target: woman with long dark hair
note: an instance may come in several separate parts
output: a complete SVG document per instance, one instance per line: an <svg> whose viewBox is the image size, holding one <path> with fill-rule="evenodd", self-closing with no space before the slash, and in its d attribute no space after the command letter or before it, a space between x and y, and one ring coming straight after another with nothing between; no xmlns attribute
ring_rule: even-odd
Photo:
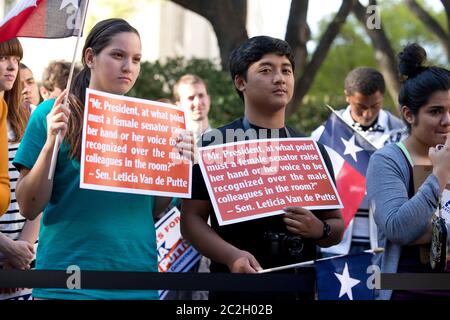
<svg viewBox="0 0 450 320"><path fill-rule="evenodd" d="M17 189L17 199L24 215L32 219L43 210L36 264L36 270L64 270L74 265L80 268L82 272L87 270L157 272L157 258L155 229L152 214L155 204L155 197L143 195L80 189L80 165L84 103L86 88L122 95L131 89L139 75L141 55L141 41L137 30L121 19L109 19L97 23L87 36L82 55L83 69L76 77L70 92L68 110L62 107L65 91L55 100L48 100L41 104L32 115L24 137L13 163L20 169L20 177ZM33 289L33 296L40 299L155 299L159 296L155 290L51 289ZM53 147L58 131L64 138L58 156L57 166L52 181L47 178L50 166ZM185 137L184 143L188 146L184 151L191 158L192 135Z"/></svg>

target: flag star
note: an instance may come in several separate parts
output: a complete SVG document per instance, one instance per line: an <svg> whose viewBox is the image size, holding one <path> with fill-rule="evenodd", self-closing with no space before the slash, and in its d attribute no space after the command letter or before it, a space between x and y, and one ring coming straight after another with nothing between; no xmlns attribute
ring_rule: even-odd
<svg viewBox="0 0 450 320"><path fill-rule="evenodd" d="M71 4L76 8L78 8L78 0L62 0L62 1L61 5L60 10L64 9L67 5Z"/></svg>
<svg viewBox="0 0 450 320"><path fill-rule="evenodd" d="M354 135L348 140L343 139L345 138L341 138L342 142L344 143L345 147L344 155L350 154L352 158L353 158L356 163L357 159L356 153L361 151L364 149L359 147L355 144L355 135Z"/></svg>
<svg viewBox="0 0 450 320"><path fill-rule="evenodd" d="M361 281L350 277L347 263L345 263L345 266L342 274L336 273L334 273L335 275L338 279L341 285L341 288L339 294L339 298L346 294L349 298L349 300L353 300L352 288L357 285Z"/></svg>

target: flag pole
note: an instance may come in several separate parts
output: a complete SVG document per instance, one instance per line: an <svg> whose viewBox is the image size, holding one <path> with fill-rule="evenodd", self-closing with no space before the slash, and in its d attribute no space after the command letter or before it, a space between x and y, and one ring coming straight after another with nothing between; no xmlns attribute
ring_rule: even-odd
<svg viewBox="0 0 450 320"><path fill-rule="evenodd" d="M319 259L315 260L311 260L303 262L292 264L266 269L264 269L257 272L261 274L278 271L294 268L300 267L304 267L312 265L316 262L321 261L329 260L331 259L343 257L348 255L349 254L344 254L342 255L338 255ZM371 249L363 251L363 252L375 254L384 252L384 248L373 248L375 249Z"/></svg>
<svg viewBox="0 0 450 320"><path fill-rule="evenodd" d="M364 140L374 148L376 149L380 149L377 147L365 137L360 134L357 130L346 122L339 113L334 110L331 106L327 104L326 107L338 117L344 124Z"/></svg>
<svg viewBox="0 0 450 320"><path fill-rule="evenodd" d="M67 94L64 98L62 109L67 109L68 99L70 93L70 89L72 82L75 64L76 56L78 49L81 36L84 28L85 20L87 13L87 9L90 1L87 0L82 14L81 23L80 27L78 31L76 43L74 51L70 70L68 80L66 87ZM59 131L56 137L52 155L50 167L49 169L48 180L52 180L53 178L56 166L57 158L61 142L61 131ZM80 10L80 8L77 9Z"/></svg>

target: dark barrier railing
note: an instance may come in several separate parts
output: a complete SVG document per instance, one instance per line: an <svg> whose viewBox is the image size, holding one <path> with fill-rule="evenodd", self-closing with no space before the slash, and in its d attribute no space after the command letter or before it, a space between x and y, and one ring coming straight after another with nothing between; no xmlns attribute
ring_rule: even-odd
<svg viewBox="0 0 450 320"><path fill-rule="evenodd" d="M75 277L79 276L79 284L82 289L133 289L142 290L146 289L193 290L238 291L284 291L311 292L315 287L313 272L313 268L299 268L295 274L248 274L204 273L167 273L133 272L91 271L80 270L79 274L56 270L0 270L0 288L69 288Z"/></svg>
<svg viewBox="0 0 450 320"><path fill-rule="evenodd" d="M203 290L226 291L296 291L302 293L312 292L315 288L314 271L313 267L296 268L296 273L286 274L238 274L216 273L166 273L134 272L86 271L81 270L78 274L60 270L0 270L0 288L67 288L73 285L75 277L78 277L76 281L82 289L131 289L142 290L146 289L163 290ZM450 290L450 273L409 273L393 274L381 273L380 278L380 289L408 290L415 289Z"/></svg>

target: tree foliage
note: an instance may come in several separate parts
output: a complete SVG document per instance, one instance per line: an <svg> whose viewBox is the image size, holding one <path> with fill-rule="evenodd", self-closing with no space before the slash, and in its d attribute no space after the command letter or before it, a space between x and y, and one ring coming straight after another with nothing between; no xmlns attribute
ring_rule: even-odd
<svg viewBox="0 0 450 320"><path fill-rule="evenodd" d="M287 115L289 116L297 110L308 90L322 63L325 59L333 41L338 34L347 17L351 11L353 6L359 1L355 0L343 0L340 7L322 35L313 53L311 53L311 59L305 61L309 55L307 51L306 42L309 37L309 28L306 21L306 13L308 9L309 0L292 0L287 27L286 38L290 43L293 50L297 55L296 60L303 68L297 68L295 76L295 90L293 98L287 109ZM199 0L170 0L198 14L199 14L208 20L212 25L216 34L221 55L221 62L224 70L232 49L240 43L248 38L246 27L246 0L211 1Z"/></svg>
<svg viewBox="0 0 450 320"><path fill-rule="evenodd" d="M336 36L330 49L311 84L310 88L304 97L302 106L287 118L288 124L308 134L328 117L329 112L324 105L328 104L338 109L347 105L343 91L345 75L352 69L359 66L369 66L379 68L373 45L373 41L366 32L364 25L356 19L355 15L351 14L347 18L340 31ZM149 99L172 98L171 89L176 80L185 73L194 73L204 78L208 85L212 101L210 116L212 126L219 126L229 122L243 115L243 105L235 91L228 73L221 71L219 63L200 59L188 60L182 58L168 59L165 63L159 62L143 62L140 78L130 95ZM395 54L408 42L417 42L426 47L432 62L446 63L447 59L435 35L430 32L421 20L414 15L403 0L385 0L379 1L383 30ZM445 31L447 27L446 13L442 11L433 11L424 0L416 0ZM311 35L311 42L317 45L329 26L331 21L336 17L336 12L322 19L318 34ZM397 102L385 94L385 106L392 111L396 112ZM305 0L297 0L296 4L306 5ZM301 39L302 43L310 35L304 34ZM309 60L302 62L305 66Z"/></svg>
<svg viewBox="0 0 450 320"><path fill-rule="evenodd" d="M329 112L324 105L328 104L339 110L347 105L344 94L344 80L347 73L354 68L361 66L378 67L371 41L360 24L352 14L347 20L340 33L336 38L310 89L304 99L303 104L298 111L288 118L288 123L308 134L316 127L327 119ZM380 5L381 17L385 31L395 53L399 52L405 44L412 42L417 42L426 47L430 57L430 63L441 63L445 56L443 56L443 48L437 45L435 36L429 32L424 24L399 0L383 0ZM445 12L435 12L422 3L421 4L432 16L445 27ZM399 104L385 93L384 106L395 114ZM319 37L332 18L332 14L322 19L319 31ZM317 35L311 40L318 41Z"/></svg>

